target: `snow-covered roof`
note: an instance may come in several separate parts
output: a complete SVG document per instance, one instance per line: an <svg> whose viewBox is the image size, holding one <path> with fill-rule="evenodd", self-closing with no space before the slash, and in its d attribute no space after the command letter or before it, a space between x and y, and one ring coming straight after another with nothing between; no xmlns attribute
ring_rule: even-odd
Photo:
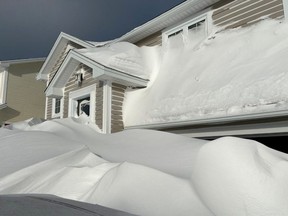
<svg viewBox="0 0 288 216"><path fill-rule="evenodd" d="M92 70L92 77L96 79L103 80L110 80L127 86L138 87L146 87L149 80L140 76L139 72L137 72L140 66L141 61L131 63L125 54L124 49L122 53L118 51L115 59L111 52L98 52L98 49L103 50L102 48L96 48L94 49L90 49L81 51L79 50L70 50L67 56L64 61L61 65L56 75L54 76L46 90L45 89L46 96L57 97L62 97L64 92L63 93L63 88L79 64L82 63L93 69ZM132 54L130 58L136 59ZM114 44L113 47L117 47L117 44ZM123 58L118 59L117 56ZM99 57L96 55L99 53ZM131 53L135 54L134 52Z"/></svg>
<svg viewBox="0 0 288 216"><path fill-rule="evenodd" d="M107 67L115 69L131 75L140 77L144 79L148 79L149 75L145 69L143 63L142 56L140 52L140 48L131 43L125 42L117 42L109 45L104 46L95 48L85 49L78 50L78 52L87 57Z"/></svg>
<svg viewBox="0 0 288 216"><path fill-rule="evenodd" d="M208 121L212 119L235 116L240 119L250 115L252 119L255 114L266 113L263 117L271 117L276 111L281 114L285 114L288 108L288 72L287 68L288 48L288 22L281 23L277 20L267 20L250 27L230 30L216 34L214 39L205 39L195 44L198 39L193 35L183 41L180 37L171 38L168 46L164 47L161 52L162 57L159 61L155 62L157 70L150 77L154 77L147 88L127 93L123 113L125 126L129 128L129 126L161 125L178 126L184 122L203 120Z"/></svg>

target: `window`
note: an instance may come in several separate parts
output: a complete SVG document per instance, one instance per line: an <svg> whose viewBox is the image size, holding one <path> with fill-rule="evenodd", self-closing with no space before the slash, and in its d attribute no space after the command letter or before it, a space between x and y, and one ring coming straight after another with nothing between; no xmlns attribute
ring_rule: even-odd
<svg viewBox="0 0 288 216"><path fill-rule="evenodd" d="M60 98L53 98L52 103L53 110L52 111L52 118L59 118L63 116L61 116L62 104L62 99Z"/></svg>
<svg viewBox="0 0 288 216"><path fill-rule="evenodd" d="M96 102L96 84L89 86L73 91L69 93L69 99L68 116L71 117L79 117L79 116L84 114L88 116L91 120L93 122L95 122L95 116L96 106L95 108Z"/></svg>
<svg viewBox="0 0 288 216"><path fill-rule="evenodd" d="M205 19L201 20L193 24L188 26L188 30L197 30L202 26L204 25L205 21Z"/></svg>
<svg viewBox="0 0 288 216"><path fill-rule="evenodd" d="M180 30L179 30L168 35L168 38L175 36L183 32L183 29L182 29Z"/></svg>
<svg viewBox="0 0 288 216"><path fill-rule="evenodd" d="M164 44L168 42L168 38L172 38L172 37L181 35L182 37L181 41L185 40L184 41L192 36L198 40L200 38L205 38L208 34L210 30L210 22L211 24L208 14L205 14L198 17L191 19L165 31L162 34L162 39Z"/></svg>

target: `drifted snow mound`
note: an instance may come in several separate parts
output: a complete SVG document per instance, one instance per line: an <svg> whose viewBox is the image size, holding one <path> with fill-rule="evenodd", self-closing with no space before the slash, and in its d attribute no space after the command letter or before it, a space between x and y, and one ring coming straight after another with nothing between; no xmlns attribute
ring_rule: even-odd
<svg viewBox="0 0 288 216"><path fill-rule="evenodd" d="M288 216L288 158L287 154L276 151L254 141L230 137L218 139L209 142L161 132L143 130L127 131L117 134L107 135L99 134L93 128L74 119L64 119L45 122L35 126L25 127L25 131L16 130L0 129L0 147L1 151L0 164L0 174L4 166L5 173L0 179L0 194L17 194L22 193L51 194L66 198L97 204L139 215L164 215L239 216L246 215L265 216L269 215L278 216ZM41 136L42 140L37 140L38 145L54 154L48 154L44 151L36 151L27 155L21 150L31 147L31 152L35 146L34 139ZM7 163L16 164L24 160L30 162L9 170ZM15 134L22 133L25 138L22 142ZM6 153L11 158L2 158ZM63 145L62 153L58 150ZM14 152L18 157L13 157ZM66 146L71 144L70 149ZM19 149L20 144L24 145Z"/></svg>
<svg viewBox="0 0 288 216"><path fill-rule="evenodd" d="M79 52L84 55L107 67L108 67L133 75L147 79L148 77L148 73L145 69L143 62L142 55L140 51L140 48L135 45L128 42L119 42L115 43L109 44L102 47L92 48L81 50Z"/></svg>

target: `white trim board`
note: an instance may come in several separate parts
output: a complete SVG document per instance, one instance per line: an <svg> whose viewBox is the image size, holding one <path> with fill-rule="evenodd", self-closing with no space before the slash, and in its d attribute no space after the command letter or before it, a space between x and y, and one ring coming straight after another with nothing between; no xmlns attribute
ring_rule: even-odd
<svg viewBox="0 0 288 216"><path fill-rule="evenodd" d="M288 20L288 0L282 0L283 4L284 14L285 19Z"/></svg>
<svg viewBox="0 0 288 216"><path fill-rule="evenodd" d="M76 114L77 109L76 108L75 104L76 100L78 100L87 96L90 96L90 118L91 122L95 122L96 98L96 84L94 84L80 89L78 90L73 91L69 93L68 112L68 117L78 117Z"/></svg>
<svg viewBox="0 0 288 216"><path fill-rule="evenodd" d="M8 74L7 68L4 68L4 71L0 72L0 88L3 88L1 89L0 90L0 109L2 109L6 107L8 105L6 104L7 96Z"/></svg>

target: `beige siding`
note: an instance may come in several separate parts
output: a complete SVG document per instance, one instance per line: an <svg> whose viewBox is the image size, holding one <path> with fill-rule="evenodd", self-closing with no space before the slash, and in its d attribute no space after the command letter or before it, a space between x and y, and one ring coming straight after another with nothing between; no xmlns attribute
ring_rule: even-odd
<svg viewBox="0 0 288 216"><path fill-rule="evenodd" d="M214 7L216 7L213 13L212 18L215 25L222 26L226 28L234 28L242 26L246 26L257 22L265 17L276 18L283 18L284 16L283 4L282 0L241 0L227 1L222 1Z"/></svg>
<svg viewBox="0 0 288 216"><path fill-rule="evenodd" d="M120 85L121 84L112 83L112 96L111 115L111 131L112 133L122 131L124 128L122 114L122 109L123 105L124 97L126 86Z"/></svg>
<svg viewBox="0 0 288 216"><path fill-rule="evenodd" d="M138 47L145 46L150 46L161 45L162 41L162 33L160 32L156 32L158 33L155 33L135 43L135 45L140 46Z"/></svg>
<svg viewBox="0 0 288 216"><path fill-rule="evenodd" d="M97 126L101 129L103 128L103 83L100 81L98 81L96 87L96 110L95 121Z"/></svg>
<svg viewBox="0 0 288 216"><path fill-rule="evenodd" d="M44 82L38 81L35 78L43 63L44 62L35 62L33 63L24 63L12 65L8 68L8 74L7 97L7 107L1 110L0 111L0 122L15 122L24 120L33 117L44 118L45 112L45 96L44 91L46 86Z"/></svg>
<svg viewBox="0 0 288 216"><path fill-rule="evenodd" d="M52 98L48 98L46 106L46 111L47 109L46 113L47 111L47 119L51 119L52 117Z"/></svg>

